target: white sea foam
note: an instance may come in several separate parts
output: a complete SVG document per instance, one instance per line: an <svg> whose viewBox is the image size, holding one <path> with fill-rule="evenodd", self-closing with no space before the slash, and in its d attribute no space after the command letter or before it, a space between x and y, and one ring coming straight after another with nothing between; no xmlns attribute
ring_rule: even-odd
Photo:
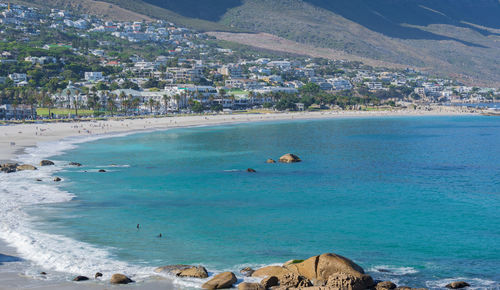
<svg viewBox="0 0 500 290"><path fill-rule="evenodd" d="M370 272L382 273L388 275L400 276L419 273L418 272L415 268L411 267L398 267L386 265L378 265L380 266L375 266L369 269Z"/></svg>
<svg viewBox="0 0 500 290"><path fill-rule="evenodd" d="M56 166L48 166L40 167L35 171L25 171L8 174L0 174L0 201L0 237L17 250L22 258L33 263L26 273L35 277L40 270L60 272L61 276L52 275L48 278L68 279L70 274L93 276L97 272L103 272L105 279L114 273L119 272L134 276L138 280L151 276L154 268L135 266L112 258L109 251L92 245L74 240L65 236L47 233L36 228L34 218L26 213L25 208L33 205L64 202L71 201L74 196L70 193L59 189L52 179L68 163L64 162L55 162ZM41 160L50 156L58 155L65 151L75 148L75 144L94 140L109 136L91 136L93 137L69 139L62 141L42 143L36 147L27 149L25 154L18 157L16 161L20 163L37 164ZM36 181L38 179L44 180L42 182Z"/></svg>

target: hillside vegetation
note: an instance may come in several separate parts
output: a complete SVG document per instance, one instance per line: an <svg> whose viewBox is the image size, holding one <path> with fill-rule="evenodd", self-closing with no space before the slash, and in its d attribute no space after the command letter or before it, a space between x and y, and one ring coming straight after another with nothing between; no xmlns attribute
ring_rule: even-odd
<svg viewBox="0 0 500 290"><path fill-rule="evenodd" d="M258 47L271 47L270 38L261 32L281 37L310 47L325 48L336 52L331 55L344 55L348 59L366 59L415 67L435 73L451 75L468 83L473 83L500 86L500 1L496 0L298 0L159 0L102 0L132 13L158 19L165 19L175 23L202 31L251 32L257 33L250 42L242 36L223 33L224 39ZM61 5L61 1L74 6L86 2L103 3L90 0L65 1L61 0L32 0L36 2ZM297 53L297 49L290 49L292 53Z"/></svg>

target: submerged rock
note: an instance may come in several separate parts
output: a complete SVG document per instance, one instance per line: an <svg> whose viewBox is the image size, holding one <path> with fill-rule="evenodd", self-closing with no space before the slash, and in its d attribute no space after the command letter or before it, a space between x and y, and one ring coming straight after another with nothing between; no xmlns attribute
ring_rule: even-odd
<svg viewBox="0 0 500 290"><path fill-rule="evenodd" d="M237 279L233 272L224 272L215 276L210 280L202 285L202 288L207 289L218 289L231 288L233 284L237 282Z"/></svg>
<svg viewBox="0 0 500 290"><path fill-rule="evenodd" d="M74 278L73 281L85 281L89 280L89 278L85 276L78 276Z"/></svg>
<svg viewBox="0 0 500 290"><path fill-rule="evenodd" d="M22 164L24 165L18 165L16 169L18 170L16 171L31 170L36 170L38 169L34 166L26 164Z"/></svg>
<svg viewBox="0 0 500 290"><path fill-rule="evenodd" d="M82 164L75 162L70 162L69 165L71 166L75 166L79 167L83 165Z"/></svg>
<svg viewBox="0 0 500 290"><path fill-rule="evenodd" d="M55 177L53 181L56 182L60 182L62 179L59 177Z"/></svg>
<svg viewBox="0 0 500 290"><path fill-rule="evenodd" d="M301 162L301 159L297 156L293 154L289 153L284 155L279 158L279 162L284 163L292 163Z"/></svg>
<svg viewBox="0 0 500 290"><path fill-rule="evenodd" d="M271 163L276 163L276 161L272 159L267 159L266 163L273 164Z"/></svg>
<svg viewBox="0 0 500 290"><path fill-rule="evenodd" d="M110 283L115 284L127 284L135 282L128 277L122 274L113 274L111 278Z"/></svg>
<svg viewBox="0 0 500 290"><path fill-rule="evenodd" d="M16 172L18 165L17 163L6 163L1 165L0 166L0 171L4 172L5 173L11 173Z"/></svg>
<svg viewBox="0 0 500 290"><path fill-rule="evenodd" d="M250 173L256 173L257 171L251 168L248 168L246 171Z"/></svg>
<svg viewBox="0 0 500 290"><path fill-rule="evenodd" d="M49 160L43 160L40 162L40 166L49 166L54 165L54 162L53 162Z"/></svg>
<svg viewBox="0 0 500 290"><path fill-rule="evenodd" d="M471 286L470 285L470 284L464 281L457 281L450 283L444 287L451 289L459 289L467 287Z"/></svg>
<svg viewBox="0 0 500 290"><path fill-rule="evenodd" d="M103 274L99 272L97 272L94 277L96 278L94 279L100 278L98 277L103 277Z"/></svg>
<svg viewBox="0 0 500 290"><path fill-rule="evenodd" d="M180 265L169 265L156 268L154 271L158 273L166 273L171 274L177 276L184 270L194 267L191 265L184 265L178 264Z"/></svg>
<svg viewBox="0 0 500 290"><path fill-rule="evenodd" d="M98 171L98 172L103 173L107 172L105 171L107 170L101 169L99 170Z"/></svg>
<svg viewBox="0 0 500 290"><path fill-rule="evenodd" d="M241 268L240 273L243 275L247 277L251 276L252 275L254 271L253 269L249 267L246 267L242 269Z"/></svg>

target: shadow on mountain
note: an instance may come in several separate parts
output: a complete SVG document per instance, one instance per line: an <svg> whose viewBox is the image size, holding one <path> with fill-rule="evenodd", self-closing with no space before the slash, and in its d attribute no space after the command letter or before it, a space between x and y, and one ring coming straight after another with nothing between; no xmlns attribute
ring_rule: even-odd
<svg viewBox="0 0 500 290"><path fill-rule="evenodd" d="M164 8L186 17L201 19L211 21L219 21L224 14L230 9L239 6L243 4L243 0L143 0L144 2Z"/></svg>
<svg viewBox="0 0 500 290"><path fill-rule="evenodd" d="M22 259L18 257L12 256L1 254L0 255L0 265L3 265L3 263L12 262L17 262L22 261Z"/></svg>
<svg viewBox="0 0 500 290"><path fill-rule="evenodd" d="M425 1L419 0L352 0L348 1L338 0L304 0L305 2L330 11L374 31L378 32L390 37L402 39L447 40L457 41L469 46L484 47L480 45L422 30L418 28L406 26L404 24L423 26L434 24L447 24L471 29L483 35L499 35L462 22L467 22L486 27L500 28L500 2L493 0L479 0L475 1L465 0L429 0Z"/></svg>

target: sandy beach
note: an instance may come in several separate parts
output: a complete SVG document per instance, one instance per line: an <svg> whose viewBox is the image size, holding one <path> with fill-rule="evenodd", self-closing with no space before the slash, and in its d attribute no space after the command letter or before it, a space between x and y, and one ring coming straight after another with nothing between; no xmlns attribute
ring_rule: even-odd
<svg viewBox="0 0 500 290"><path fill-rule="evenodd" d="M128 132L137 132L196 126L205 126L252 122L339 118L368 117L426 116L447 116L474 115L479 113L458 107L441 107L431 111L379 111L339 112L335 111L315 112L287 113L252 114L213 115L201 116L188 116L136 119L116 119L100 121L79 121L64 123L45 123L12 125L0 126L0 163L15 161L17 156L23 153L24 149L35 146L40 143L61 140L65 138L84 137L99 135L109 135ZM85 282L80 284L72 282L52 282L25 276L23 269L23 261L15 249L9 246L0 240L0 289L104 289L113 288L106 282ZM179 287L167 280L136 283L134 287L142 289L174 289Z"/></svg>

